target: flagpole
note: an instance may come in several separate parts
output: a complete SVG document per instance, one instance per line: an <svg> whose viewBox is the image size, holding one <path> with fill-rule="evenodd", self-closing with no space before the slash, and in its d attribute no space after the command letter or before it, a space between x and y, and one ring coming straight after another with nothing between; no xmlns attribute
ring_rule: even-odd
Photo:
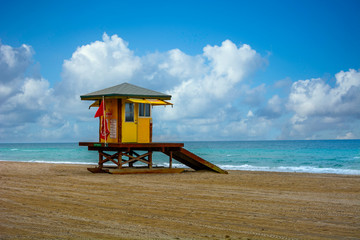
<svg viewBox="0 0 360 240"><path fill-rule="evenodd" d="M105 130L105 146L107 145L107 141L106 126L106 118L105 105L104 96L102 96L103 106L103 115L104 113L103 118L103 127Z"/></svg>

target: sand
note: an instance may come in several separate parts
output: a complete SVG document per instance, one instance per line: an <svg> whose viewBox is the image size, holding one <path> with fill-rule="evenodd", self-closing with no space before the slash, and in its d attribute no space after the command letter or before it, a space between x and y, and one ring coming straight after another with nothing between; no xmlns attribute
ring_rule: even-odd
<svg viewBox="0 0 360 240"><path fill-rule="evenodd" d="M130 175L93 174L88 172L85 165L76 165L0 162L0 205L1 209L0 226L0 239L360 239L360 176L317 174L230 171L228 175L206 172L188 172L180 174L152 174Z"/></svg>

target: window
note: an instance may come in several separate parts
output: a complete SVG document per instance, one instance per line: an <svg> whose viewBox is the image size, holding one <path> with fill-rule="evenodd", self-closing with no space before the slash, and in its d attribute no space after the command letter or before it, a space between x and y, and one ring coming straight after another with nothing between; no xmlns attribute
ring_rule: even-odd
<svg viewBox="0 0 360 240"><path fill-rule="evenodd" d="M150 104L140 103L139 104L139 116L142 117L150 117Z"/></svg>
<svg viewBox="0 0 360 240"><path fill-rule="evenodd" d="M125 106L125 121L128 122L134 122L134 104L132 103L126 103Z"/></svg>

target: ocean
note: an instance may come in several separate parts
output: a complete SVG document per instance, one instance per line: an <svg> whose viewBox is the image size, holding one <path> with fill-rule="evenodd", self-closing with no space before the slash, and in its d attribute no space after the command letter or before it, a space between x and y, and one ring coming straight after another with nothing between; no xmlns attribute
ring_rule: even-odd
<svg viewBox="0 0 360 240"><path fill-rule="evenodd" d="M356 175L360 175L360 140L303 140L299 141L227 141L205 142L185 142L185 148L190 151L226 170L238 170L261 171L285 172L327 173ZM96 165L98 160L98 153L95 151L88 151L86 147L81 147L76 143L0 143L0 161L34 162L55 163L82 164L91 164ZM154 164L160 166L168 166L168 157L160 153L154 153L153 158ZM174 159L174 167L183 167L179 162L177 165Z"/></svg>

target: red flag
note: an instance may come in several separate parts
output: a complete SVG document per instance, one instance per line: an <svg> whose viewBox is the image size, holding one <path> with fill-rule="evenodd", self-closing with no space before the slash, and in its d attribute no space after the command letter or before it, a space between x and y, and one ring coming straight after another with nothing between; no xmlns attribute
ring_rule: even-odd
<svg viewBox="0 0 360 240"><path fill-rule="evenodd" d="M101 101L101 103L94 117L94 118L99 117L104 115L104 110L105 106L104 105L104 101Z"/></svg>

